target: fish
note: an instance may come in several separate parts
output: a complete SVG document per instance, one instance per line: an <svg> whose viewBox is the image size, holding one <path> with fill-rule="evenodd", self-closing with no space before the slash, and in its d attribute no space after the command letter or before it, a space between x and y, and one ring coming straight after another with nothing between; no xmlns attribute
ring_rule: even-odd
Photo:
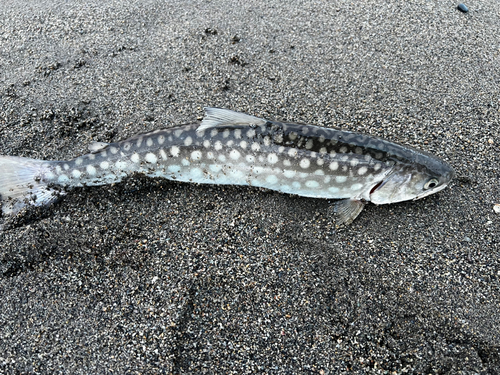
<svg viewBox="0 0 500 375"><path fill-rule="evenodd" d="M76 187L114 184L135 173L189 183L206 184L254 186L293 195L330 200L335 198L334 209L337 224L350 224L360 213L368 202L378 205L421 199L444 189L455 176L454 169L444 161L426 152L370 135L319 126L273 121L226 109L208 107L201 122L167 128L137 135L125 140L113 143L95 142L89 146L89 153L67 161L49 161L13 156L0 156L0 198L3 216L14 215L33 206L48 205L71 189Z"/></svg>

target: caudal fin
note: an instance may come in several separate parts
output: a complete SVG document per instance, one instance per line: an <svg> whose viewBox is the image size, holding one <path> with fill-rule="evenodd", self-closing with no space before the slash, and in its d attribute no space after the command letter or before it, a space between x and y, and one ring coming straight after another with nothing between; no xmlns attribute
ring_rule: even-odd
<svg viewBox="0 0 500 375"><path fill-rule="evenodd" d="M49 188L43 180L43 176L45 172L50 172L51 162L27 158L6 156L0 156L0 202L2 206L2 211L4 215L12 215L17 213L29 205L38 206L48 204L57 198L58 192L53 189Z"/></svg>

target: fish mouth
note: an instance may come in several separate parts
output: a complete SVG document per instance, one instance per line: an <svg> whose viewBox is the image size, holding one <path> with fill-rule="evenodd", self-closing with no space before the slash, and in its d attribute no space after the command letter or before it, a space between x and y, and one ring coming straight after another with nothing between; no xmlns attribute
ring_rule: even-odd
<svg viewBox="0 0 500 375"><path fill-rule="evenodd" d="M415 201L436 193L446 188L447 187L447 183L442 185L435 188L425 192L419 195L412 199Z"/></svg>

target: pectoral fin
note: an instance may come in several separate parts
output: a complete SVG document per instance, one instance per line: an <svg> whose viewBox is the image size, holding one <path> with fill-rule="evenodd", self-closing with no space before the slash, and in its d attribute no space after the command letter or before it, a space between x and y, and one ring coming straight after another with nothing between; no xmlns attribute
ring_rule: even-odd
<svg viewBox="0 0 500 375"><path fill-rule="evenodd" d="M343 224L347 225L351 224L364 208L365 204L363 201L357 200L348 199L344 199L339 201L334 204L334 212L336 216L336 221L338 225Z"/></svg>

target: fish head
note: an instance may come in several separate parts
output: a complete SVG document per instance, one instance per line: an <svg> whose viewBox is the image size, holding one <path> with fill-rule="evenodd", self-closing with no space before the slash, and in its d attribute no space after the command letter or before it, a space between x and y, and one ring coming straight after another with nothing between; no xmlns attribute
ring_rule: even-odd
<svg viewBox="0 0 500 375"><path fill-rule="evenodd" d="M390 172L380 181L374 186L370 192L370 202L377 204L385 204L411 200L417 200L443 190L455 176L455 172L451 166L439 159L427 155L419 154L420 158L416 158L410 162L396 162Z"/></svg>

